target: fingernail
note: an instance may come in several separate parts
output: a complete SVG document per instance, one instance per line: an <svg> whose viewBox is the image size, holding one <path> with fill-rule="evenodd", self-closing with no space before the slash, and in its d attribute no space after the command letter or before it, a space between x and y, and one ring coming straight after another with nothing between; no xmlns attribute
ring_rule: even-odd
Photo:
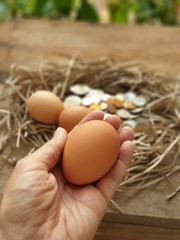
<svg viewBox="0 0 180 240"><path fill-rule="evenodd" d="M55 142L56 142L57 145L63 144L61 143L64 142L66 139L66 134L67 134L65 130L63 128L59 127L58 127L55 132L54 134L54 138L53 136Z"/></svg>
<svg viewBox="0 0 180 240"><path fill-rule="evenodd" d="M128 140L124 142L123 143L121 147L120 156L120 160L128 167L130 166L132 159L134 151L135 146L134 145L132 141Z"/></svg>
<svg viewBox="0 0 180 240"><path fill-rule="evenodd" d="M58 127L55 132L54 135L54 137L58 136L60 133L61 131L62 133L62 128L60 127Z"/></svg>
<svg viewBox="0 0 180 240"><path fill-rule="evenodd" d="M112 115L109 113L105 113L104 115L104 119L102 120L104 120L108 117Z"/></svg>

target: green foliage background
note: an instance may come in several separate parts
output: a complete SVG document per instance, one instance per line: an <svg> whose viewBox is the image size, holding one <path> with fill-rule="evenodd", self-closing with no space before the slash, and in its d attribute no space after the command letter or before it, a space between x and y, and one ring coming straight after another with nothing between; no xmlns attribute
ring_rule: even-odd
<svg viewBox="0 0 180 240"><path fill-rule="evenodd" d="M27 18L37 18L60 19L65 19L82 20L94 22L100 22L100 12L98 12L91 0L0 0L0 22L6 19ZM180 0L107 0L106 2L108 11L110 18L110 22L113 23L127 24L130 20L130 14L134 16L133 19L134 23L142 24L144 23L153 24L157 22L164 25L179 25L179 20Z"/></svg>

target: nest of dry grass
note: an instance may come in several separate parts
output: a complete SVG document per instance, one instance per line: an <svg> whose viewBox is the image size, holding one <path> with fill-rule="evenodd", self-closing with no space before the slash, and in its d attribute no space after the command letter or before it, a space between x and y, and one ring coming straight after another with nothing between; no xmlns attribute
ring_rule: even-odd
<svg viewBox="0 0 180 240"><path fill-rule="evenodd" d="M26 103L32 92L39 90L49 90L61 97L62 100L69 92L69 86L77 82L88 83L90 87L100 88L107 92L114 94L119 92L132 91L138 94L145 94L149 96L150 100L144 109L143 115L148 119L148 125L143 126L135 131L135 141L136 148L132 163L124 180L117 191L134 187L141 189L158 182L180 170L180 164L179 160L180 154L180 110L179 106L180 90L180 82L179 78L166 76L166 74L149 71L133 64L118 64L113 62L109 59L105 58L89 62L73 57L64 65L57 62L49 62L41 66L36 70L20 66L12 66L10 75L8 79L4 81L1 103L6 101L7 107L0 109L0 120L1 136L0 149L3 150L4 146L11 142L11 148L20 148L23 144L28 145L35 149L51 138L55 130L56 126L49 126L38 123L32 120L28 113ZM9 156L8 161L13 162L18 160ZM170 195L169 198L175 195L179 188L177 188L175 192Z"/></svg>

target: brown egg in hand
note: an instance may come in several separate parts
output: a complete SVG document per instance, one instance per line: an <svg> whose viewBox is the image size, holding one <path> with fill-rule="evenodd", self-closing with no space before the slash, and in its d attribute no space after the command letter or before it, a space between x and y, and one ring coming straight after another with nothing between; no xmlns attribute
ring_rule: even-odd
<svg viewBox="0 0 180 240"><path fill-rule="evenodd" d="M64 149L62 161L62 168L64 176L70 183L77 185L82 185L92 183L96 181L105 175L112 167L116 161L118 156L119 152L120 143L118 134L116 130L108 123L104 121L100 120L93 120L86 122L73 129L69 135Z"/></svg>
<svg viewBox="0 0 180 240"><path fill-rule="evenodd" d="M59 115L62 111L64 107L63 108L63 104L61 101L59 97L52 93L51 92L42 90L43 91L38 91L31 95L27 102L28 109L31 116L35 120L44 124L57 124Z"/></svg>
<svg viewBox="0 0 180 240"><path fill-rule="evenodd" d="M91 110L88 108L81 106L72 106L63 110L59 116L58 122L59 126L65 129L68 133L84 118Z"/></svg>

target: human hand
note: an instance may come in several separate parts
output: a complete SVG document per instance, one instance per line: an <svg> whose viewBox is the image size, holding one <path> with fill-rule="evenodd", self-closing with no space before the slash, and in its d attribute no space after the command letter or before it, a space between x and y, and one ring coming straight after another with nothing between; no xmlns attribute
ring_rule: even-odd
<svg viewBox="0 0 180 240"><path fill-rule="evenodd" d="M109 172L102 178L94 184L82 186L76 186L69 183L65 180L61 171L60 160L67 137L66 131L61 128L57 129L52 139L35 152L20 160L17 164L10 179L7 184L2 202L0 208L0 236L5 240L63 240L67 239L80 240L85 240L92 239L96 232L106 211L108 204L112 198L118 186L123 179L127 169L131 161L134 149L133 141L133 130L128 127L120 128L121 121L117 116L111 115L104 120L108 122L119 132L120 146L120 151L119 156L115 164ZM80 124L86 121L95 119L103 120L105 114L100 111L93 111L84 118Z"/></svg>

